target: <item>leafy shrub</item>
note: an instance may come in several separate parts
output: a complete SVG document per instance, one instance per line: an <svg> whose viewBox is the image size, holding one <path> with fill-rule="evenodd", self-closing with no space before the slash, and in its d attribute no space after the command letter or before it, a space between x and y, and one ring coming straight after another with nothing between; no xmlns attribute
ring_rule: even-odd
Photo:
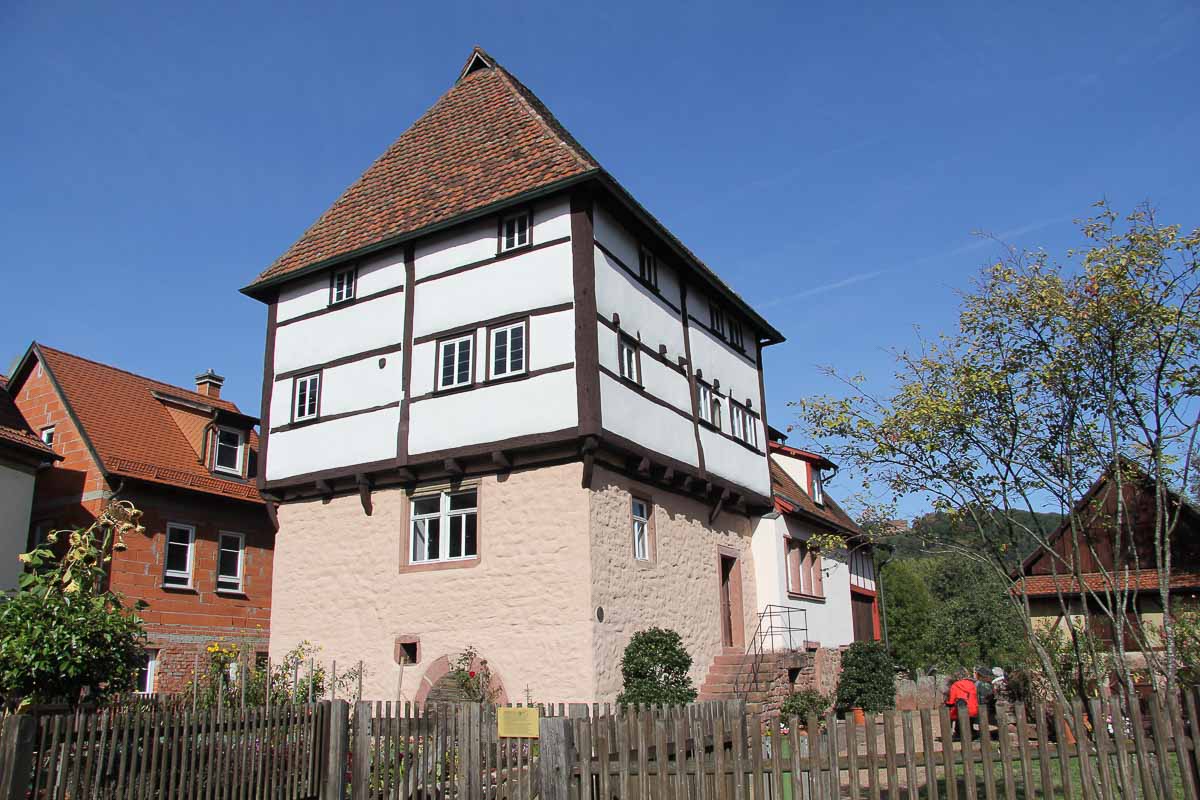
<svg viewBox="0 0 1200 800"><path fill-rule="evenodd" d="M1175 630L1178 670L1178 683L1184 687L1200 687L1200 611L1189 611L1176 614L1175 620ZM1165 631L1161 636L1165 639Z"/></svg>
<svg viewBox="0 0 1200 800"><path fill-rule="evenodd" d="M875 713L893 708L895 703L894 665L882 643L871 641L854 642L843 654L842 667L835 703L840 711L859 707L869 713Z"/></svg>
<svg viewBox="0 0 1200 800"><path fill-rule="evenodd" d="M674 630L657 628L636 632L625 650L622 660L623 690L616 700L622 704L684 704L692 702L697 696L688 672L694 662L683 646L681 636Z"/></svg>
<svg viewBox="0 0 1200 800"><path fill-rule="evenodd" d="M143 659L146 636L137 612L144 604L126 607L123 596L105 589L106 569L114 550L123 550L125 533L144 534L140 523L141 512L125 501L118 501L107 507L90 527L71 531L53 531L45 543L20 557L27 570L20 578L20 590L0 602L0 693L8 704L22 705L57 701L75 704L85 699L96 700L131 690ZM62 545L61 556L51 548Z"/></svg>
<svg viewBox="0 0 1200 800"><path fill-rule="evenodd" d="M287 652L280 661L269 663L250 662L240 651L236 643L213 642L206 648L207 664L198 675L194 675L184 694L194 696L198 706L204 708L216 707L223 698L226 705L236 705L244 695L241 681L245 681L244 696L248 705L265 705L269 685L272 704L305 703L310 697L315 701L325 699L328 692L334 691L340 697L358 701L357 688L360 676L360 665L339 672L334 680L317 656L322 649L306 639Z"/></svg>
<svg viewBox="0 0 1200 800"><path fill-rule="evenodd" d="M809 714L816 715L820 720L832 704L832 698L815 690L809 689L790 694L783 702L780 709L781 715L787 717L798 717L801 724L806 724Z"/></svg>
<svg viewBox="0 0 1200 800"><path fill-rule="evenodd" d="M480 659L477 652L473 646L468 645L453 661L450 674L464 700L471 702L493 703L499 694L499 687L495 685L492 673L486 659Z"/></svg>

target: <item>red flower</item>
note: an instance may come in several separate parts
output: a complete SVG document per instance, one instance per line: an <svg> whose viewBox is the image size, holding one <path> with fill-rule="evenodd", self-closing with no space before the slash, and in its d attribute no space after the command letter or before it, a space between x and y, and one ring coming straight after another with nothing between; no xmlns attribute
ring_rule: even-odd
<svg viewBox="0 0 1200 800"><path fill-rule="evenodd" d="M476 676L476 672L474 671L470 671L469 673L469 677L473 678Z"/></svg>

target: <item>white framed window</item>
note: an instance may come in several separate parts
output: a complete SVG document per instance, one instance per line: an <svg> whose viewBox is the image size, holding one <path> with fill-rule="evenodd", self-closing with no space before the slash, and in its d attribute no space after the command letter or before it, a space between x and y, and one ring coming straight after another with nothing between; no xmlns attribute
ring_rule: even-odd
<svg viewBox="0 0 1200 800"><path fill-rule="evenodd" d="M244 534L232 532L221 532L219 536L217 579L217 591L241 592L243 588L245 540Z"/></svg>
<svg viewBox="0 0 1200 800"><path fill-rule="evenodd" d="M710 314L710 327L715 333L723 338L725 337L725 320L723 312L719 305L714 302L710 302L709 310Z"/></svg>
<svg viewBox="0 0 1200 800"><path fill-rule="evenodd" d="M414 564L470 560L478 557L478 489L473 488L455 491L449 490L412 498L411 543L410 561Z"/></svg>
<svg viewBox="0 0 1200 800"><path fill-rule="evenodd" d="M633 552L635 560L644 561L650 561L650 533L651 503L634 496L631 509L632 525Z"/></svg>
<svg viewBox="0 0 1200 800"><path fill-rule="evenodd" d="M230 428L218 427L215 432L213 466L214 470L241 476L245 445L243 433L239 430Z"/></svg>
<svg viewBox="0 0 1200 800"><path fill-rule="evenodd" d="M712 423L712 410L713 394L711 389L706 383L698 382L697 387L698 398L697 403L699 418L703 421Z"/></svg>
<svg viewBox="0 0 1200 800"><path fill-rule="evenodd" d="M135 691L140 694L153 694L155 690L159 651L155 649L146 649L144 653L143 661L139 666L135 686Z"/></svg>
<svg viewBox="0 0 1200 800"><path fill-rule="evenodd" d="M523 320L519 322L490 329L491 355L491 378L500 378L523 373L526 368L526 322Z"/></svg>
<svg viewBox="0 0 1200 800"><path fill-rule="evenodd" d="M810 467L812 476L812 496L813 502L819 505L824 505L823 480L820 469L815 467Z"/></svg>
<svg viewBox="0 0 1200 800"><path fill-rule="evenodd" d="M355 295L356 269L352 267L347 269L337 271L333 273L331 281L330 305L353 299Z"/></svg>
<svg viewBox="0 0 1200 800"><path fill-rule="evenodd" d="M194 556L194 546L195 530L194 526L172 523L168 523L166 530L166 537L164 559L164 575L163 582L165 586L191 587Z"/></svg>
<svg viewBox="0 0 1200 800"><path fill-rule="evenodd" d="M637 342L630 337L622 335L618 337L618 352L620 376L635 383L640 384L640 374Z"/></svg>
<svg viewBox="0 0 1200 800"><path fill-rule="evenodd" d="M314 373L306 376L296 377L295 382L293 416L293 422L315 419L318 415L319 409L320 382L321 378L320 373Z"/></svg>
<svg viewBox="0 0 1200 800"><path fill-rule="evenodd" d="M473 350L474 334L439 342L438 389L451 389L472 384L473 368Z"/></svg>
<svg viewBox="0 0 1200 800"><path fill-rule="evenodd" d="M656 288L658 285L658 279L657 260L654 254L646 248L642 247L639 252L639 275L642 281Z"/></svg>
<svg viewBox="0 0 1200 800"><path fill-rule="evenodd" d="M748 411L745 414L745 434L744 441L757 449L758 447L758 416Z"/></svg>
<svg viewBox="0 0 1200 800"><path fill-rule="evenodd" d="M501 231L500 251L504 252L526 246L530 241L529 212L520 212L502 218Z"/></svg>
<svg viewBox="0 0 1200 800"><path fill-rule="evenodd" d="M40 431L40 438L43 443L49 446L53 446L55 439L55 426L51 425L44 428Z"/></svg>
<svg viewBox="0 0 1200 800"><path fill-rule="evenodd" d="M746 417L744 409L738 403L730 401L730 419L732 431L734 436L739 439L745 441L746 437L745 430Z"/></svg>
<svg viewBox="0 0 1200 800"><path fill-rule="evenodd" d="M713 393L709 422L718 429L722 428L722 399L717 395Z"/></svg>

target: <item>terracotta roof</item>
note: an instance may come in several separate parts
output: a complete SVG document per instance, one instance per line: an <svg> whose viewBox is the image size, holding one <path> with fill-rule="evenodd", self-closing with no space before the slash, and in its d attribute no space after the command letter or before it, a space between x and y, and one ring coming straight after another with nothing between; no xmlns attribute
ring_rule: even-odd
<svg viewBox="0 0 1200 800"><path fill-rule="evenodd" d="M173 396L188 402L242 415L236 405L226 400L213 398L35 343L33 347L58 387L107 473L247 500L262 501L253 482L218 477L206 468L164 404L153 393ZM250 429L249 453L257 453L257 435Z"/></svg>
<svg viewBox="0 0 1200 800"><path fill-rule="evenodd" d="M256 284L430 225L596 170L599 166L534 95L508 72L488 59L493 68L474 70L465 75L389 147L281 257L258 277Z"/></svg>
<svg viewBox="0 0 1200 800"><path fill-rule="evenodd" d="M729 295L772 343L785 340L780 334L621 186L559 122L539 98L479 47L475 48L457 82L380 156L294 244L242 291L250 293L280 279L397 242L470 213L594 176L661 235L711 283Z"/></svg>
<svg viewBox="0 0 1200 800"><path fill-rule="evenodd" d="M33 455L40 454L53 459L59 458L50 447L46 445L30 427L7 391L7 378L0 375L0 445L15 448Z"/></svg>
<svg viewBox="0 0 1200 800"><path fill-rule="evenodd" d="M1087 573L1083 575L1083 584L1086 589L1101 593L1109 590L1109 580L1115 580L1114 590L1119 591L1123 589L1143 591L1155 591L1159 589L1157 570L1139 570L1130 572L1127 586L1123 575L1105 577L1103 573ZM1055 584L1059 585L1065 595L1079 594L1079 583L1074 576L1062 575L1035 575L1022 578L1016 581L1012 590L1015 594L1023 592L1031 596L1056 596ZM1200 589L1200 572L1182 571L1172 571L1168 584L1169 589Z"/></svg>
<svg viewBox="0 0 1200 800"><path fill-rule="evenodd" d="M823 505L816 504L804 489L773 459L769 458L772 489L775 500L776 509L782 513L797 514L822 522L850 535L859 535L863 532L842 508L825 492Z"/></svg>

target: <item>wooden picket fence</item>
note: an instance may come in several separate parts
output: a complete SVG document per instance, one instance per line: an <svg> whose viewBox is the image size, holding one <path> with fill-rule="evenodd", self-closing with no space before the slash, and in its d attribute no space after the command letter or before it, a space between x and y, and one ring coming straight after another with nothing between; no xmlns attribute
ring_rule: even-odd
<svg viewBox="0 0 1200 800"><path fill-rule="evenodd" d="M1172 698L1152 696L1141 705L1095 700L1065 707L1002 710L993 721L982 708L977 736L968 725L953 737L946 708L868 716L865 725L829 716L802 720L760 716L736 701L673 707L538 705L538 738L499 738L496 706L469 704L356 703L338 700L301 705L192 712L171 706L5 718L0 746L0 800L162 799L245 800L636 800L1032 800L1037 797L1094 800L1200 800L1199 696L1191 691Z"/></svg>
<svg viewBox="0 0 1200 800"><path fill-rule="evenodd" d="M13 716L5 720L3 760L0 764L0 787L8 793L1 800L74 800L81 797L109 800L164 800L171 798L304 800L319 797L328 725L328 704L315 703L258 708L193 710L189 708L150 705L128 709Z"/></svg>

